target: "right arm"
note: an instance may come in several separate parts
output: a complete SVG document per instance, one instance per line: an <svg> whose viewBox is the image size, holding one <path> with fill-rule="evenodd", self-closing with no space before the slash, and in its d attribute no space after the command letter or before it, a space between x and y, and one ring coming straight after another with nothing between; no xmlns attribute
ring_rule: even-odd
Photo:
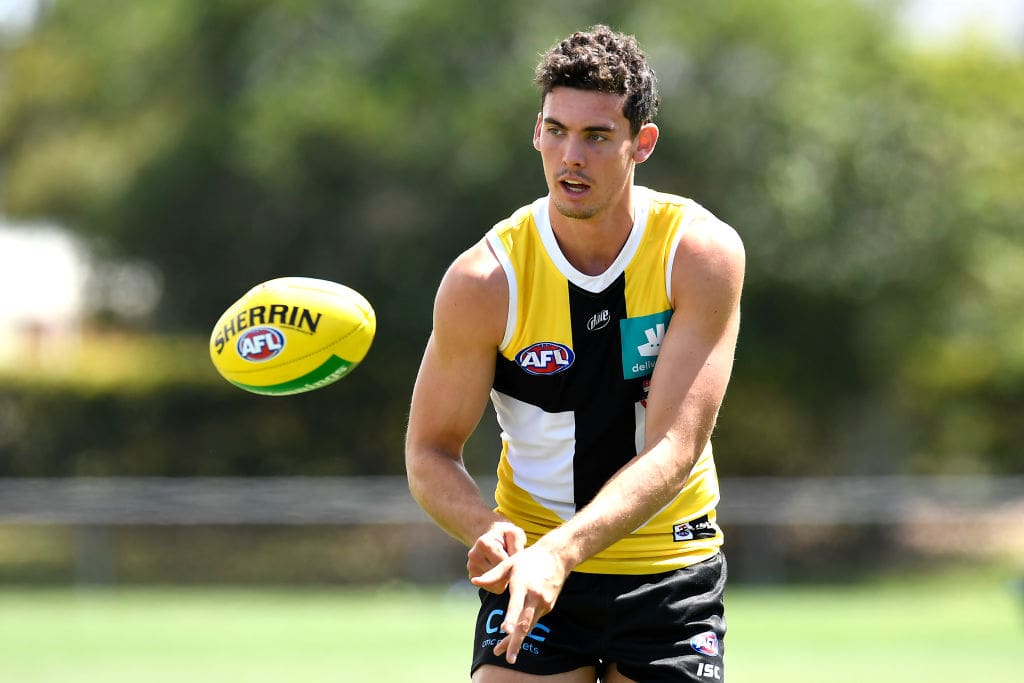
<svg viewBox="0 0 1024 683"><path fill-rule="evenodd" d="M493 380L497 348L504 334L508 307L508 285L505 274L486 242L482 240L455 260L443 278L434 303L433 330L426 347L413 392L406 442L406 467L410 490L414 498L445 532L470 547L467 569L471 576L477 576L524 547L526 534L488 506L462 460L463 448L485 410Z"/></svg>

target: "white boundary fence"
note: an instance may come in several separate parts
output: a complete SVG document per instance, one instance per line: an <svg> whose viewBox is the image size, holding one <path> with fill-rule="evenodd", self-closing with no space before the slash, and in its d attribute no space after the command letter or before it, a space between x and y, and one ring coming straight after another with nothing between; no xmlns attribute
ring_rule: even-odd
<svg viewBox="0 0 1024 683"><path fill-rule="evenodd" d="M43 525L72 527L76 531L75 558L78 580L91 584L110 581L110 530L120 526L278 525L323 525L428 524L432 523L410 496L403 476L378 477L300 478L76 478L54 479L20 478L0 479L0 525ZM757 562L756 573L766 581L783 577L780 540L787 526L947 525L985 525L1024 539L1024 476L998 477L889 477L733 478L721 480L722 501L718 509L719 524L739 532L733 539L742 542L741 553ZM493 479L479 481L483 491L493 491Z"/></svg>
<svg viewBox="0 0 1024 683"><path fill-rule="evenodd" d="M61 479L19 478L0 479L0 524L115 525L147 525L256 524L279 525L413 523L429 521L409 495L404 476L303 478L69 478ZM721 481L723 498L718 510L720 523L733 525L812 524L865 524L904 521L938 522L977 519L1003 520L1024 525L1024 476L1000 477L887 477L781 478L732 478ZM493 481L480 480L482 491L492 490Z"/></svg>

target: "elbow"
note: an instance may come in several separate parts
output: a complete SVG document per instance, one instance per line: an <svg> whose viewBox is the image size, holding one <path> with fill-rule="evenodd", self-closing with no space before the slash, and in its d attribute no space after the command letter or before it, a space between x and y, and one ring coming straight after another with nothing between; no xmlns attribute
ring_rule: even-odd
<svg viewBox="0 0 1024 683"><path fill-rule="evenodd" d="M410 495L421 507L424 505L424 495L428 487L425 480L421 457L417 455L415 451L407 450L405 460L407 485Z"/></svg>
<svg viewBox="0 0 1024 683"><path fill-rule="evenodd" d="M414 489L417 485L421 476L422 464L422 456L419 455L419 451L410 444L407 443L405 453L405 467L407 480L411 491L415 493Z"/></svg>
<svg viewBox="0 0 1024 683"><path fill-rule="evenodd" d="M430 492L432 484L441 473L445 462L452 461L439 450L420 443L409 441L406 446L405 457L406 478L409 490L414 499L421 503Z"/></svg>
<svg viewBox="0 0 1024 683"><path fill-rule="evenodd" d="M662 487L674 495L682 491L689 480L693 468L707 447L707 440L699 443L688 440L677 440L668 437L665 442L668 457L663 460L659 473Z"/></svg>
<svg viewBox="0 0 1024 683"><path fill-rule="evenodd" d="M422 448L407 434L405 445L404 460L407 482L411 493L416 497L416 490L422 475Z"/></svg>

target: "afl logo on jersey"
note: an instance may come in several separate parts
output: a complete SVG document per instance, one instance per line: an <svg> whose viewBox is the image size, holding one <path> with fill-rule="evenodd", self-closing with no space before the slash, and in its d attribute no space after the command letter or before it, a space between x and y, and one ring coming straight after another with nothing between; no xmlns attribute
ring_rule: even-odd
<svg viewBox="0 0 1024 683"><path fill-rule="evenodd" d="M574 353L568 346L553 342L538 342L520 351L516 356L515 361L527 373L535 375L552 375L568 369L574 361Z"/></svg>

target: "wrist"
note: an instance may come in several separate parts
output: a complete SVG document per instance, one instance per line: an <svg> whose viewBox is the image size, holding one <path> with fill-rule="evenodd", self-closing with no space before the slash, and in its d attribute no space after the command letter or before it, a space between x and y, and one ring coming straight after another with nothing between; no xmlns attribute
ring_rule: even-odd
<svg viewBox="0 0 1024 683"><path fill-rule="evenodd" d="M538 550L544 552L553 558L562 569L564 575L568 575L584 558L581 554L573 536L565 532L563 526L553 530L538 540L535 546Z"/></svg>

